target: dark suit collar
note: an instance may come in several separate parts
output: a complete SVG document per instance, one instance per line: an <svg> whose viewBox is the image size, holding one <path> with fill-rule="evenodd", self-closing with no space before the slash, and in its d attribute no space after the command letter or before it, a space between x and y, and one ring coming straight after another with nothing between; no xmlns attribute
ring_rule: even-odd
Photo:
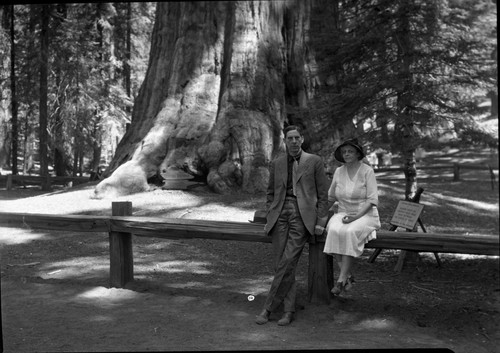
<svg viewBox="0 0 500 353"><path fill-rule="evenodd" d="M303 153L303 151L301 148L297 156L291 156L291 155L287 153L287 155L288 161L293 162L294 160L298 160L296 161L300 162L300 159Z"/></svg>
<svg viewBox="0 0 500 353"><path fill-rule="evenodd" d="M306 171L312 166L308 162L312 155L302 150L301 149L300 156L300 162L298 166L297 175L297 180L299 180L304 173ZM282 175L282 180L285 186L287 183L287 170L288 158L293 158L287 152L287 155L282 157L279 161L277 166L279 170L284 171L280 174Z"/></svg>

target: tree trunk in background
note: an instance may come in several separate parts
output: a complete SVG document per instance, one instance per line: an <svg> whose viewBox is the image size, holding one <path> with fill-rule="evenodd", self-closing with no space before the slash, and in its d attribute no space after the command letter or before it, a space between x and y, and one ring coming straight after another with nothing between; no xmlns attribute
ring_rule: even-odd
<svg viewBox="0 0 500 353"><path fill-rule="evenodd" d="M127 23L126 28L127 28L126 33L126 48L124 66L125 91L127 96L132 100L131 83L131 70L130 63L132 58L131 55L131 47L132 25L132 13L131 15L132 10L131 8L132 4L128 1L126 5L127 9L127 15L126 19ZM130 112L131 110L129 106L127 106L126 109L127 112Z"/></svg>
<svg viewBox="0 0 500 353"><path fill-rule="evenodd" d="M36 151L36 138L34 128L30 126L27 118L25 121L23 148L23 173L24 175L32 173L34 166L34 155Z"/></svg>
<svg viewBox="0 0 500 353"><path fill-rule="evenodd" d="M390 143L391 140L390 139L388 127L388 120L386 116L382 116L384 117L380 117L376 119L377 124L380 128L381 137L381 141L384 143Z"/></svg>
<svg viewBox="0 0 500 353"><path fill-rule="evenodd" d="M18 107L16 89L15 58L15 41L14 18L15 20L14 12L14 8L15 7L11 6L11 62L11 78L10 76L11 84L12 114L11 123L12 127L11 134L12 147L11 154L12 161L11 166L13 176L18 174L18 165L17 161L18 147Z"/></svg>
<svg viewBox="0 0 500 353"><path fill-rule="evenodd" d="M311 6L309 2L297 2L295 8L291 11L286 12L284 18L284 32L286 48L286 60L287 68L285 78L285 89L287 109L287 119L289 123L304 127L304 140L303 149L308 150L315 148L319 150L323 147L320 141L315 136L318 130L314 127L316 120L308 114L303 112L308 112L308 104L313 95L318 83L317 72L317 66L313 49L308 45L311 28L310 22L311 10ZM325 8L325 11L329 11L334 14L337 3L321 0L318 3L319 8Z"/></svg>
<svg viewBox="0 0 500 353"><path fill-rule="evenodd" d="M100 128L99 123L102 119L97 119L94 123L92 137L92 159L90 169L95 173L99 173L99 167L101 158L102 150L102 133Z"/></svg>
<svg viewBox="0 0 500 353"><path fill-rule="evenodd" d="M61 115L61 106L64 105L65 95L61 93L61 90L58 90L59 94L58 99L54 103L54 121L53 132L51 138L53 154L53 163L54 171L56 176L64 176L68 175L69 167L69 163L65 149L65 137L64 128L65 122ZM62 73L58 66L56 66L55 75L56 86L61 88L61 79Z"/></svg>
<svg viewBox="0 0 500 353"><path fill-rule="evenodd" d="M112 18L117 15L112 6L107 3L100 3L97 8L97 24L99 47L100 55L98 55L97 60L100 61L99 67L101 67L101 75L103 83L102 94L106 97L110 96L110 82L114 80L114 69L112 65L107 65L107 63L115 61L115 57L113 41ZM102 130L100 127L103 121L103 113L107 108L104 106L99 106L90 121L93 121L92 140L92 158L90 168L94 173L99 173L99 167L101 159L102 147Z"/></svg>
<svg viewBox="0 0 500 353"><path fill-rule="evenodd" d="M268 165L272 158L285 149L282 140L282 129L287 118L286 104L306 104L309 75L304 74L304 64L307 60L304 42L309 19L310 1L285 2L259 1L229 2L159 2L152 38L150 61L146 77L137 97L132 115L132 123L119 145L105 176L112 174L95 188L96 198L111 194L123 194L148 190L147 179L172 167L178 168L205 179L212 189L220 193L229 193L233 191L263 192L267 186L269 172ZM293 85L292 94L285 94L285 85Z"/></svg>
<svg viewBox="0 0 500 353"><path fill-rule="evenodd" d="M64 176L68 175L69 169L69 162L67 154L65 150L65 145L66 139L64 125L65 127L65 122L61 114L61 107L65 105L66 95L64 90L62 87L63 74L61 71L61 65L54 65L55 69L55 78L58 97L54 103L54 122L53 133L51 137L54 160L53 162L54 166L54 171L56 176ZM63 4L57 4L57 15L55 18L56 23L55 26L59 26L66 20L67 14L66 4L62 3ZM57 59L63 61L68 61L67 57Z"/></svg>
<svg viewBox="0 0 500 353"><path fill-rule="evenodd" d="M415 155L415 129L412 116L413 114L412 90L413 78L411 70L411 66L413 62L408 9L410 8L409 3L413 0L405 0L400 3L399 16L400 26L394 35L398 36L397 41L399 43L398 52L398 61L401 80L401 85L398 90L397 101L398 111L399 117L396 122L395 131L395 142L399 144L398 148L401 152L402 161L406 180L405 195L406 198L412 197L415 193L417 189L417 173Z"/></svg>
<svg viewBox="0 0 500 353"><path fill-rule="evenodd" d="M81 132L82 127L80 113L80 112L77 106L76 111L76 117L74 134L73 139L74 143L73 156L73 176L81 176L81 172L82 168L81 163L83 153L83 149L84 143L83 138Z"/></svg>
<svg viewBox="0 0 500 353"><path fill-rule="evenodd" d="M9 111L10 111L9 107L11 102L11 93L8 87L9 83L8 70L2 70L0 73L1 77L0 78L0 174L3 169L10 169L11 163L11 127ZM11 29L11 12L13 8L12 6L3 6L0 10L0 19L2 28L5 34L10 33ZM11 40L9 43L2 46L1 50L4 55L1 55L0 64L2 67L7 68L11 66L10 59L11 59L7 52L12 42Z"/></svg>
<svg viewBox="0 0 500 353"><path fill-rule="evenodd" d="M67 171L65 158L64 147L64 122L61 116L59 102L65 97L61 96L56 100L54 110L54 127L53 140L54 165L54 169L55 175L59 176L63 176L67 175ZM59 87L60 81L60 70L56 69L56 83Z"/></svg>
<svg viewBox="0 0 500 353"><path fill-rule="evenodd" d="M80 147L77 145L76 144L73 150L73 168L72 166L73 174L71 175L75 176L78 176L78 166L80 151ZM75 142L77 139L77 135L75 132Z"/></svg>
<svg viewBox="0 0 500 353"><path fill-rule="evenodd" d="M492 116L494 116L498 115L498 96L496 92L492 91L490 91L487 96L490 98L491 104L490 112Z"/></svg>
<svg viewBox="0 0 500 353"><path fill-rule="evenodd" d="M9 171L11 163L11 141L10 136L11 130L11 126L9 122L9 118L7 113L9 109L5 109L4 109L3 105L0 109L0 175L3 169Z"/></svg>
<svg viewBox="0 0 500 353"><path fill-rule="evenodd" d="M48 141L47 124L48 120L47 103L48 89L47 85L48 73L48 57L49 37L48 30L50 10L50 5L45 5L41 5L41 28L40 39L41 43L40 52L40 94L39 119L40 123L39 128L39 150L40 172L40 176L46 176L48 173L48 158L47 151ZM47 185L44 183L41 189L46 189Z"/></svg>

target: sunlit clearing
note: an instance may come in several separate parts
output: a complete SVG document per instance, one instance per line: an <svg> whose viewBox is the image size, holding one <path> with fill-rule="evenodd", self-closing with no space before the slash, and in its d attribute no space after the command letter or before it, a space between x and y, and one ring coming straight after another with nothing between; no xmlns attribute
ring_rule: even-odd
<svg viewBox="0 0 500 353"><path fill-rule="evenodd" d="M100 257L84 257L74 258L66 261L54 262L47 264L43 269L43 273L39 274L45 278L49 277L66 278L80 278L88 274L94 275L99 271L109 271L109 258L105 256Z"/></svg>
<svg viewBox="0 0 500 353"><path fill-rule="evenodd" d="M402 195L402 200L404 197L404 188L398 187L394 185L385 185L381 183L379 183L378 187L379 195L384 195L398 194L398 193ZM383 190L386 189L388 190Z"/></svg>
<svg viewBox="0 0 500 353"><path fill-rule="evenodd" d="M203 282L199 282L189 281L191 282L181 283L177 283L179 284L172 283L168 284L169 287L176 288L180 288L184 289L188 288L193 289L197 289L197 288L205 290L208 289L218 289L223 288L219 285L207 285L207 284Z"/></svg>
<svg viewBox="0 0 500 353"><path fill-rule="evenodd" d="M272 281L272 277L268 276L260 276L259 278L252 280L241 279L241 283L238 283L238 292L244 294L256 296L262 294L266 294Z"/></svg>
<svg viewBox="0 0 500 353"><path fill-rule="evenodd" d="M160 262L155 265L154 270L158 270L170 273L178 273L185 272L199 274L210 274L211 272L204 267L210 264L206 262L182 261L167 261L165 262Z"/></svg>
<svg viewBox="0 0 500 353"><path fill-rule="evenodd" d="M135 292L130 290L115 288L95 287L80 294L75 297L81 299L88 299L110 300L118 299L116 300L130 299L134 299L142 295L141 293Z"/></svg>
<svg viewBox="0 0 500 353"><path fill-rule="evenodd" d="M465 205L465 206L469 206L468 210L475 211L473 210L479 210L494 211L499 209L499 204L493 204L480 201L471 200L449 196L445 196L442 194L436 193L432 193L433 197L447 201L447 203L453 202ZM471 207L475 209L471 210L470 208Z"/></svg>
<svg viewBox="0 0 500 353"><path fill-rule="evenodd" d="M99 199L93 198L93 188L88 190L82 190L68 191L62 194L52 193L42 195L34 196L30 198L2 201L0 204L0 211L51 214L72 214L93 211L99 211L105 214L111 211L111 202L130 201L130 195L119 196L111 199L107 198ZM164 212L170 210L180 212L182 211L177 210L179 197L183 199L182 208L197 207L202 203L203 198L195 195L175 190L160 190L151 191L134 194L134 198L133 206L135 210L142 207L149 209L153 212ZM26 204L30 204L30 200L32 200L30 208L26 210ZM140 216L143 212L136 211L134 214ZM68 203L68 197L72 199Z"/></svg>
<svg viewBox="0 0 500 353"><path fill-rule="evenodd" d="M374 329L386 329L391 328L396 326L395 323L390 320L386 319L367 319L365 320L364 320L354 327L355 330Z"/></svg>
<svg viewBox="0 0 500 353"><path fill-rule="evenodd" d="M113 321L113 319L107 316L99 315L88 318L90 319L89 320L89 321L102 322L109 322Z"/></svg>
<svg viewBox="0 0 500 353"><path fill-rule="evenodd" d="M27 229L12 228L0 227L0 245L8 245L21 244L28 243L32 241L37 240L44 238L47 235L42 233L37 233Z"/></svg>
<svg viewBox="0 0 500 353"><path fill-rule="evenodd" d="M204 205L197 208L197 211L202 214L209 219L219 221L245 222L249 220L253 219L253 215L254 211L252 210L245 211L245 213L241 213L242 209L235 207L223 206L217 203L209 203ZM222 208L225 211L221 212Z"/></svg>
<svg viewBox="0 0 500 353"><path fill-rule="evenodd" d="M497 259L497 261L500 257L498 256L485 255L465 254L449 254L448 256L458 259L463 260L488 260Z"/></svg>
<svg viewBox="0 0 500 353"><path fill-rule="evenodd" d="M199 196L186 193L181 191L173 190L156 190L152 192L146 192L134 195L134 200L133 204L134 208L144 207L145 210L134 211L133 215L140 216L144 213L153 211L164 212L170 209L173 213L172 217L178 217L175 213L178 212L184 213L186 208L199 207L203 202L203 198ZM178 203L179 198L182 198L182 210L178 209L179 204ZM127 196L123 196L123 201L127 201Z"/></svg>
<svg viewBox="0 0 500 353"><path fill-rule="evenodd" d="M250 333L252 332L245 332L241 334L238 335L238 339L251 341L259 343L270 339L273 338L274 334L272 334L265 330L262 330L262 332Z"/></svg>

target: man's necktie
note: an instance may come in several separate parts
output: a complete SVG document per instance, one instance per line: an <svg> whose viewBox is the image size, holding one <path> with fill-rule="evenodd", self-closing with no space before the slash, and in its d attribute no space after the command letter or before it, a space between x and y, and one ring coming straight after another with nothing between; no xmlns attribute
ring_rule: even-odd
<svg viewBox="0 0 500 353"><path fill-rule="evenodd" d="M292 181L293 195L296 196L296 190L297 174L298 166L298 162L294 157L294 160L292 170Z"/></svg>

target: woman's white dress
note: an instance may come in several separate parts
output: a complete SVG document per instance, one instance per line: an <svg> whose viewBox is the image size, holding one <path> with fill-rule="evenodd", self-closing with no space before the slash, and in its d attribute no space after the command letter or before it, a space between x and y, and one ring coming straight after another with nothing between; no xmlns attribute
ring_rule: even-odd
<svg viewBox="0 0 500 353"><path fill-rule="evenodd" d="M331 254L339 254L359 257L363 252L365 244L369 241L376 238L376 230L380 228L380 221L377 208L378 202L378 191L376 179L373 169L362 162L359 168L352 180L349 176L346 167L342 166L336 169L328 194L329 201L338 201L338 211L329 221L327 225L327 237L325 243L324 253ZM342 223L342 218L347 215L353 216L357 214L359 210L367 201L374 205L364 216L350 223L346 224Z"/></svg>

